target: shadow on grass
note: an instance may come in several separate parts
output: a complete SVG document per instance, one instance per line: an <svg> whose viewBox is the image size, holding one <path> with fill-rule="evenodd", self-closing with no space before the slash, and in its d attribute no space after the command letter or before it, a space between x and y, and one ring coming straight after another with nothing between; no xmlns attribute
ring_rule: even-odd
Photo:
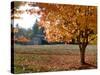
<svg viewBox="0 0 100 75"><path fill-rule="evenodd" d="M58 53L54 52L50 53L46 52L16 52L16 54L30 54L43 55L71 55L73 53L70 52L64 53L56 52Z"/></svg>
<svg viewBox="0 0 100 75"><path fill-rule="evenodd" d="M81 65L78 69L96 69L98 67L92 64L86 63L85 63Z"/></svg>

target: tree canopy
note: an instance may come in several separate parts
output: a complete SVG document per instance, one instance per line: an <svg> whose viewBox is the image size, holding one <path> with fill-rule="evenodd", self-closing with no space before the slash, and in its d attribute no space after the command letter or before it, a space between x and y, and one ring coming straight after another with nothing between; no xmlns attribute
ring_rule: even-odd
<svg viewBox="0 0 100 75"><path fill-rule="evenodd" d="M62 41L67 42L71 41L71 39L75 37L79 37L81 38L79 42L84 42L82 41L86 38L88 38L88 42L94 38L92 35L92 34L96 34L97 33L96 29L97 31L97 14L96 7L94 6L87 6L71 5L65 5L49 4L44 4L43 6L41 5L39 6L43 7L45 6L46 7L45 10L46 8L45 13L47 13L43 16L44 18L44 22L42 22L43 24L41 25L45 28L46 38L49 41Z"/></svg>

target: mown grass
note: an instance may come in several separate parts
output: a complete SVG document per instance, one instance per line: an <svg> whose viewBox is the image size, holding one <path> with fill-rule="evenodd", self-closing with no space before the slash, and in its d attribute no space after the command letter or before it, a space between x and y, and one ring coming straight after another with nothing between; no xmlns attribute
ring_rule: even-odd
<svg viewBox="0 0 100 75"><path fill-rule="evenodd" d="M14 72L17 73L23 73L38 72L43 72L54 71L69 70L76 70L80 69L81 66L80 63L79 49L77 45L30 45L32 46L28 45L15 45L14 54ZM95 66L97 65L96 58L96 46L92 45L90 46L88 46L86 52L86 62L87 62ZM95 67L87 66L87 67L87 69L92 68L90 69L95 68L97 67ZM86 67L84 68L82 69L85 69Z"/></svg>

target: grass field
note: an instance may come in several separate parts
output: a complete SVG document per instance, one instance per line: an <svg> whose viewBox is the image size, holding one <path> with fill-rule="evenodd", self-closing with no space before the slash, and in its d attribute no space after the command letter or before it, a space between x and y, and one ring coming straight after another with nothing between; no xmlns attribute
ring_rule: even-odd
<svg viewBox="0 0 100 75"><path fill-rule="evenodd" d="M85 65L80 65L80 60L79 49L78 45L65 45L61 44L63 45L15 45L14 50L14 72L17 73L21 73L36 72L40 72L57 71L63 71L72 70L89 69L95 69L97 66L97 57L96 59L97 53L96 53L97 51L97 47L94 45L89 45L86 49L86 59L85 61L89 64Z"/></svg>

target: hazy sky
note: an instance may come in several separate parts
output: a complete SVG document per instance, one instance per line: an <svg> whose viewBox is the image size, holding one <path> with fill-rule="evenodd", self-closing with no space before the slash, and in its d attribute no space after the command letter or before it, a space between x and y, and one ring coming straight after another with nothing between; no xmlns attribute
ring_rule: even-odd
<svg viewBox="0 0 100 75"><path fill-rule="evenodd" d="M42 15L39 15L36 11L34 14L30 14L25 11L28 10L40 11L40 8L35 6L36 7L32 7L26 4L27 5L21 6L16 10L20 10L25 12L21 14L20 15L21 18L19 19L14 19L14 24L13 24L15 28L18 23L19 27L26 28L24 29L32 28L32 27L34 24L37 18L38 22L39 20L41 16Z"/></svg>

